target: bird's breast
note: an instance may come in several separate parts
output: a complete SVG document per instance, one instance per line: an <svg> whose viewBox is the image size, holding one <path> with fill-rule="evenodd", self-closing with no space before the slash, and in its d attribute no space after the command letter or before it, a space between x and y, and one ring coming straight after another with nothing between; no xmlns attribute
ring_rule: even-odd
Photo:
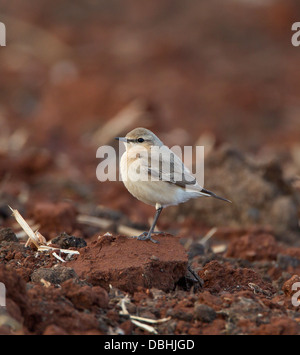
<svg viewBox="0 0 300 355"><path fill-rule="evenodd" d="M149 174L146 179L141 179L140 175L135 175L129 172L131 167L132 171L139 168L140 163L138 158L131 161L125 152L122 157L120 163L121 175L124 185L132 195L144 203L155 206L157 203L163 206L176 205L182 202L185 202L191 198L199 196L197 195L199 194L186 191L185 189L167 181L152 181Z"/></svg>

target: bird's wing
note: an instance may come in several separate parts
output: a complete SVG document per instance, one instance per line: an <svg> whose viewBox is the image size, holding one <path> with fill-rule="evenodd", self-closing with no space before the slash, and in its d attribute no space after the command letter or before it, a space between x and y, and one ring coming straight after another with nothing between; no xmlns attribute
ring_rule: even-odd
<svg viewBox="0 0 300 355"><path fill-rule="evenodd" d="M156 180L156 179L167 182L172 183L184 188L188 186L197 188L195 190L201 190L201 188L198 184L194 176L190 172L188 168L184 166L184 165L180 158L167 147L163 146L156 151L154 150L152 154L148 158L148 173L152 179Z"/></svg>
<svg viewBox="0 0 300 355"><path fill-rule="evenodd" d="M151 154L151 160L149 156L148 161L144 160L144 164L148 164L148 166L143 166L144 169L148 169L148 173L152 178L171 183L176 185L182 188L186 188L192 191L198 191L201 195L213 197L224 201L231 202L231 201L219 196L212 192L201 187L196 180L187 167L185 167L181 159L175 154L168 148L168 147L164 146L159 148L158 154Z"/></svg>

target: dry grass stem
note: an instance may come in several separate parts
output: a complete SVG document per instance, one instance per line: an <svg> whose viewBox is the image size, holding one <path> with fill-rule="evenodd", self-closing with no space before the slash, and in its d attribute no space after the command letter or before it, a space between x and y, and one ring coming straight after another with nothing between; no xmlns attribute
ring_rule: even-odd
<svg viewBox="0 0 300 355"><path fill-rule="evenodd" d="M158 320L130 315L126 307L126 303L130 302L127 294L125 297L120 300L120 304L122 311L120 311L121 316L122 315L128 315L132 323L141 328L149 332L154 334L158 334L158 333L155 328L149 325L142 323L143 322L154 324L165 322L170 320L171 318L172 317L165 318Z"/></svg>
<svg viewBox="0 0 300 355"><path fill-rule="evenodd" d="M199 243L203 245L206 244L209 239L217 232L218 228L217 227L213 227L215 228L210 229L206 235L201 239Z"/></svg>
<svg viewBox="0 0 300 355"><path fill-rule="evenodd" d="M13 209L9 206L12 212L14 217L23 230L29 238L26 243L25 246L32 244L36 247L38 251L49 251L47 252L53 251L53 256L62 262L66 262L55 252L63 253L71 255L79 255L79 252L75 250L64 249L56 248L49 246L44 236L39 232L38 231L34 232L32 229L17 210Z"/></svg>
<svg viewBox="0 0 300 355"><path fill-rule="evenodd" d="M143 233L145 231L143 231L129 227L124 225L120 225L117 229L117 232L120 234L131 237L133 236L137 236Z"/></svg>
<svg viewBox="0 0 300 355"><path fill-rule="evenodd" d="M13 209L9 206L9 207L12 212L14 217L18 223L24 231L28 236L33 244L35 245L38 250L39 247L39 242L40 244L39 238L36 234L30 227L28 224L20 214L18 211Z"/></svg>
<svg viewBox="0 0 300 355"><path fill-rule="evenodd" d="M62 253L75 255L79 255L80 254L79 252L75 250L63 249L51 247L47 245L41 245L40 247L39 245L38 251L58 251Z"/></svg>
<svg viewBox="0 0 300 355"><path fill-rule="evenodd" d="M65 262L67 262L63 259L59 256L59 254L58 256L56 252L53 252L52 255L60 261L64 263Z"/></svg>
<svg viewBox="0 0 300 355"><path fill-rule="evenodd" d="M92 226L101 228L102 229L109 229L113 226L113 222L107 219L95 217L93 216L83 215L79 215L77 218L77 222L81 224L84 224Z"/></svg>

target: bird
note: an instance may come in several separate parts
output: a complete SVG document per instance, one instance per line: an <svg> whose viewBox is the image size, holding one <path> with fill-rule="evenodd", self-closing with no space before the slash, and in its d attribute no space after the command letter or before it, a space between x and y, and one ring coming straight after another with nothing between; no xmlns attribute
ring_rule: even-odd
<svg viewBox="0 0 300 355"><path fill-rule="evenodd" d="M127 133L125 137L115 137L115 139L124 143L126 150L123 154L120 160L120 171L122 180L126 188L134 197L148 205L154 206L156 210L152 225L149 230L136 237L138 240L151 241L155 243L159 242L151 237L153 234L159 232L154 232L158 219L164 207L166 207L186 202L191 199L203 196L211 197L231 203L228 199L221 197L199 185L195 178L179 157L166 146L163 143L153 132L146 128L138 127Z"/></svg>

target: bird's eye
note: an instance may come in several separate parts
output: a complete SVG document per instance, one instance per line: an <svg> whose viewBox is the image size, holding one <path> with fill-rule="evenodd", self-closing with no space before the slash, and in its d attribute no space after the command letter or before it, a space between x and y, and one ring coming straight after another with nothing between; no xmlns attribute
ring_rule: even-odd
<svg viewBox="0 0 300 355"><path fill-rule="evenodd" d="M144 141L144 139L142 138L138 138L138 140L136 140L140 143L143 143Z"/></svg>

